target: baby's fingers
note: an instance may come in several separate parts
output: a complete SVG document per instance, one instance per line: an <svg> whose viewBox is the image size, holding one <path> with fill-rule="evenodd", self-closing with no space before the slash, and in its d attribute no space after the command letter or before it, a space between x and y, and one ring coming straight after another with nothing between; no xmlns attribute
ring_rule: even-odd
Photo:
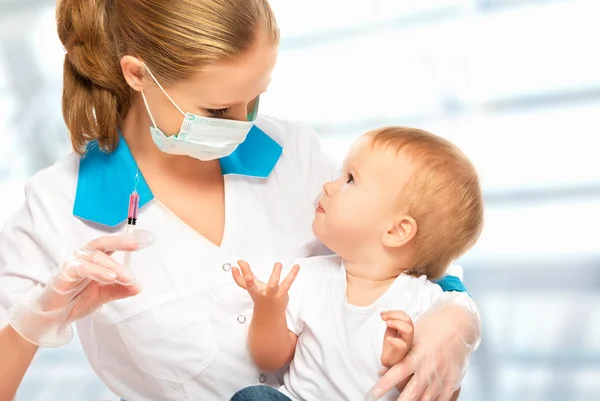
<svg viewBox="0 0 600 401"><path fill-rule="evenodd" d="M233 267L232 270L232 275L235 282L240 288L247 290L246 283L238 267Z"/></svg>
<svg viewBox="0 0 600 401"><path fill-rule="evenodd" d="M299 265L294 265L291 270L285 278L280 285L281 290L287 292L288 292L297 276L300 268Z"/></svg>
<svg viewBox="0 0 600 401"><path fill-rule="evenodd" d="M252 272L248 263L244 261L240 260L238 263L240 267L245 283L245 287L250 293L254 293L257 289L257 286Z"/></svg>
<svg viewBox="0 0 600 401"><path fill-rule="evenodd" d="M381 312L381 316L383 320L401 320L406 322L410 324L412 324L412 320L408 314L401 310L393 310L389 311L385 311Z"/></svg>
<svg viewBox="0 0 600 401"><path fill-rule="evenodd" d="M388 336L387 338L386 336L386 343L390 346L397 351L404 353L409 349L408 345L403 339L395 337Z"/></svg>
<svg viewBox="0 0 600 401"><path fill-rule="evenodd" d="M384 367L390 368L402 360L406 354L409 348L408 346L402 339L391 336L386 336L383 347L381 358L381 362Z"/></svg>
<svg viewBox="0 0 600 401"><path fill-rule="evenodd" d="M276 263L272 272L270 278L266 287L266 291L268 295L272 295L276 293L279 286L280 277L281 273L282 267L281 263Z"/></svg>
<svg viewBox="0 0 600 401"><path fill-rule="evenodd" d="M404 321L398 320L386 320L386 324L388 328L394 329L398 332L399 336L407 340L412 339L413 333L413 326L408 323Z"/></svg>

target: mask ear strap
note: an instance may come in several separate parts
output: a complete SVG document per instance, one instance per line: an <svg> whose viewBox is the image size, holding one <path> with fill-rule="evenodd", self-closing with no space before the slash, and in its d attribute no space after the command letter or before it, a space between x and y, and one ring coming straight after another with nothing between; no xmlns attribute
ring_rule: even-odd
<svg viewBox="0 0 600 401"><path fill-rule="evenodd" d="M152 123L154 126L154 128L158 130L158 128L152 115L149 108L148 103L143 90L141 92L142 97Z"/></svg>
<svg viewBox="0 0 600 401"><path fill-rule="evenodd" d="M186 114L181 109L173 100L158 81L145 63L144 62L144 67L145 69L149 74L153 80L157 85L170 101L185 118ZM144 100L145 102L145 97Z"/></svg>

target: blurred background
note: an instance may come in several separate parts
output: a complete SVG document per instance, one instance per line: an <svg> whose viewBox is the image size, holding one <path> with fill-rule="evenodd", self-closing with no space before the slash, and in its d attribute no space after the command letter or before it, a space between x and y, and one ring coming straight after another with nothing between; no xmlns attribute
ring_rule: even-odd
<svg viewBox="0 0 600 401"><path fill-rule="evenodd" d="M600 54L597 43L600 33L600 0L271 0L283 34L279 63L271 87L261 100L261 113L307 122L320 133L330 154L341 159L354 137L375 127L391 124L417 126L451 139L471 157L481 174L487 204L486 227L479 244L462 260L466 285L482 311L484 338L465 378L461 401L591 401L600 399L600 156ZM60 111L62 60L64 53L55 31L54 0L0 0L0 225L22 203L24 180L69 152L70 147ZM77 340L63 349L42 351L25 379L17 400L109 400L112 396L97 379L84 358Z"/></svg>

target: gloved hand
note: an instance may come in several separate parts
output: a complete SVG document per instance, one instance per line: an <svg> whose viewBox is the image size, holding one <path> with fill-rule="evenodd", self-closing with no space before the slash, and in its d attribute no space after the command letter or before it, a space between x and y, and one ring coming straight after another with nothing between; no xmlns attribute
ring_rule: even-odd
<svg viewBox="0 0 600 401"><path fill-rule="evenodd" d="M25 299L13 305L8 311L10 325L23 337L33 343L42 347L57 347L68 343L73 337L71 323L91 313L102 305L108 302L137 295L140 290L131 271L120 265L109 256L115 251L137 251L149 245L154 241L154 236L149 231L139 230L133 233L99 237L84 247L73 252L71 256L55 270L45 286L40 285Z"/></svg>
<svg viewBox="0 0 600 401"><path fill-rule="evenodd" d="M454 393L460 386L468 365L470 356L479 344L481 332L481 321L473 300L462 298L458 301L455 293L445 293L432 307L414 323L414 341L411 349L403 360L389 369L365 397L365 401L373 401L379 399L392 388L407 379L409 380L397 401L449 401ZM465 293L460 296L469 297Z"/></svg>

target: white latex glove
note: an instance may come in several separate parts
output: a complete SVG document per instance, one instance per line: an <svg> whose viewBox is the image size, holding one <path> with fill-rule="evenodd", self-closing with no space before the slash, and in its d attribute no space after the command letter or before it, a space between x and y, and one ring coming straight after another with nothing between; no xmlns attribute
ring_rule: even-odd
<svg viewBox="0 0 600 401"><path fill-rule="evenodd" d="M411 349L403 360L389 369L365 397L365 401L373 401L380 398L391 389L402 382L408 381L397 401L449 401L454 393L460 386L468 365L470 356L479 345L481 332L481 321L474 302L465 294L445 293L432 307L414 323L414 341Z"/></svg>
<svg viewBox="0 0 600 401"><path fill-rule="evenodd" d="M83 248L74 251L71 256L54 271L46 286L39 285L27 298L13 305L8 311L10 324L22 337L41 347L57 347L67 344L73 337L71 323L91 313L104 304L108 302L137 295L140 290L131 271L120 265L109 256L115 251L137 251L149 245L154 241L154 236L149 231L139 230L133 233L99 237Z"/></svg>

